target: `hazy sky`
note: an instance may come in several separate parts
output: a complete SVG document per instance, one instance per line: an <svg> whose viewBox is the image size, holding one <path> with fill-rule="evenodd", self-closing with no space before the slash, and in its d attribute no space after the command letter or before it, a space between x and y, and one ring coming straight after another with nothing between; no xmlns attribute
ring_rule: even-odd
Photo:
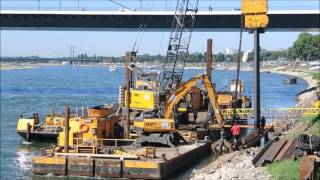
<svg viewBox="0 0 320 180"><path fill-rule="evenodd" d="M132 48L137 36L137 32L120 32L84 31L1 31L1 56L27 56L36 55L53 57L52 56L70 56L70 46L75 44L75 54L84 53L100 55L117 56L124 55L126 51L132 49ZM206 41L208 38L212 38L214 42L214 52L221 52L225 48L230 48L237 49L239 41L239 33L235 32L214 32L210 33L198 32L194 32L192 36L190 47L190 52L196 52L194 51L204 52L206 49ZM142 37L139 50L139 54L145 53L154 54L164 54L167 48L169 36L168 32L163 33L159 32L145 32ZM295 32L267 32L261 35L261 48L272 50L289 47L296 38L299 33ZM253 48L253 34L245 32L243 38L243 50L249 50Z"/></svg>
<svg viewBox="0 0 320 180"><path fill-rule="evenodd" d="M70 56L70 46L75 45L75 55L82 53L110 56L118 56L123 55L132 48L138 34L141 36L142 33L134 32L89 31L37 31L1 30L1 56L27 56L36 55L48 57L63 56ZM214 53L223 51L224 48L230 48L237 49L239 40L239 32L194 32L192 36L190 47L190 52L198 51L203 53L206 49L206 39L211 38L214 40ZM169 32L145 32L142 37L139 50L139 54L147 53L152 54L165 54L168 44ZM300 32L267 32L261 35L261 47L265 49L272 50L290 47ZM283 0L269 0L269 9L315 9L319 4L319 0L293 0L289 1ZM199 8L206 9L209 5L218 10L223 10L235 8L239 8L241 0L200 0ZM25 9L36 10L38 7L35 0L17 0L13 1L7 0L1 0L1 9ZM102 3L110 3L105 6L110 10L114 10L119 9L119 6L114 4L109 1L87 0L81 0L79 7L86 7L87 10L102 10ZM154 10L155 7L173 7L175 2L171 0L152 1L148 0L142 0L144 8L148 10ZM251 50L253 46L253 35L245 32L243 39L243 50ZM56 10L58 1L40 0L42 10ZM67 0L62 0L62 10L76 10L77 6L77 1ZM133 1L124 0L116 2L121 2L127 6L138 9L140 5L137 0Z"/></svg>

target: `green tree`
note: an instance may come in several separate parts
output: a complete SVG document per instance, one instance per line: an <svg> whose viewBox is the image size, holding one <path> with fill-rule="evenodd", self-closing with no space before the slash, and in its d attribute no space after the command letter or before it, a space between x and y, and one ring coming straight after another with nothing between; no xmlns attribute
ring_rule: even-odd
<svg viewBox="0 0 320 180"><path fill-rule="evenodd" d="M224 54L220 52L220 53L217 54L216 58L217 62L224 62L226 59Z"/></svg>
<svg viewBox="0 0 320 180"><path fill-rule="evenodd" d="M296 52L295 54L294 48L290 47L289 46L287 55L288 59L293 60L295 60L297 57Z"/></svg>
<svg viewBox="0 0 320 180"><path fill-rule="evenodd" d="M311 56L313 60L318 59L320 58L320 34L316 34L318 35L314 35L312 36L311 49Z"/></svg>
<svg viewBox="0 0 320 180"><path fill-rule="evenodd" d="M293 47L294 53L295 51L296 56L304 60L309 60L313 53L314 49L312 44L313 38L312 34L308 33L301 33L300 35L299 33L298 39L294 42Z"/></svg>

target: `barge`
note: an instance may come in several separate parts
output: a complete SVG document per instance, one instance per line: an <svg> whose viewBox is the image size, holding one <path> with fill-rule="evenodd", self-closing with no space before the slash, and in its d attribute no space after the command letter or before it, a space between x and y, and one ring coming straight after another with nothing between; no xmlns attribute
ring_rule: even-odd
<svg viewBox="0 0 320 180"><path fill-rule="evenodd" d="M198 162L211 153L210 144L205 142L195 142L190 144L172 148L162 147L155 148L151 147L139 148L133 149L122 147L125 154L109 155L111 154L88 154L82 153L78 154L66 153L57 153L38 156L33 159L33 173L37 175L45 175L52 174L58 176L81 176L103 178L119 178L142 179L164 179L169 178L184 170L190 168L193 164Z"/></svg>
<svg viewBox="0 0 320 180"><path fill-rule="evenodd" d="M60 132L62 132L62 128L64 124L63 117L60 115L49 115L45 117L45 121L42 123L40 123L40 119L38 115L38 113L34 113L32 117L25 117L24 118L22 114L18 120L17 127L16 129L17 133L27 141L35 140L38 141L56 142L56 140Z"/></svg>

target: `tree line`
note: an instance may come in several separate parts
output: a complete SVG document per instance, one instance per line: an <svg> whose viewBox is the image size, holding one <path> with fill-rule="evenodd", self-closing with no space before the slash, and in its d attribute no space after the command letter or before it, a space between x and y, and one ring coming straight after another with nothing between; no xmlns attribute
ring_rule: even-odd
<svg viewBox="0 0 320 180"><path fill-rule="evenodd" d="M320 34L313 35L309 33L300 33L295 41L294 41L293 45L286 49L282 49L270 51L270 50L261 49L260 54L260 59L263 61L273 61L281 59L286 60L293 61L298 59L305 61L316 60L320 59ZM220 53L212 55L215 62L233 62L237 61L238 57L238 53L229 54L225 54L220 52ZM136 59L137 62L152 62L156 61L163 62L165 61L165 56L161 55L139 54ZM206 52L195 52L191 53L187 56L186 63L200 63L205 61L206 57ZM83 58L81 57L90 58L104 58L108 62L112 63L121 62L125 62L125 56L117 57L103 57L99 56L89 57L85 54L86 55L79 55L78 58ZM253 52L249 52L247 61L252 61L254 57L253 56Z"/></svg>
<svg viewBox="0 0 320 180"><path fill-rule="evenodd" d="M299 59L305 61L316 60L320 60L320 34L300 33L297 38L292 45L287 49L283 49L271 51L263 49L261 49L260 54L260 59L263 61L274 61L279 59L293 61ZM126 57L124 56L117 57L113 56L95 56L97 55L90 56L85 53L77 55L71 59L84 60L94 60L107 63L124 63ZM138 54L135 61L143 63L146 62L157 62L161 63L165 62L165 55ZM221 52L213 55L213 60L216 62L234 62L238 60L238 53L228 54L223 54ZM195 52L193 53L189 53L186 60L187 63L204 63L207 55L206 52ZM38 59L36 58L42 59L38 56L33 56L31 57L15 57L21 59ZM249 62L253 60L253 52L249 52L247 60ZM50 58L53 59L59 60L70 59L65 57L63 58Z"/></svg>

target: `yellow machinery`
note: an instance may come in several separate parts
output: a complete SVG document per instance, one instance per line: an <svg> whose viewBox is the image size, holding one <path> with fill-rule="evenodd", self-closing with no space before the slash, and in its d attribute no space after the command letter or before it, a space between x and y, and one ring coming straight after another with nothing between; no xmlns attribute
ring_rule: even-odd
<svg viewBox="0 0 320 180"><path fill-rule="evenodd" d="M95 152L98 146L103 145L105 143L104 139L108 139L121 138L116 136L115 131L116 124L119 122L119 118L110 118L112 119L88 117L86 118L82 118L77 121L70 121L69 124L70 128L69 129L69 151L77 153L85 152L89 150L89 152ZM58 146L61 150L64 145L65 141L65 134L64 130L59 133L58 140Z"/></svg>
<svg viewBox="0 0 320 180"><path fill-rule="evenodd" d="M144 110L148 110L150 111L154 109L158 108L158 99L159 97L157 92L150 90L143 90L131 89L130 92L130 98L131 96L130 103L130 109ZM126 98L125 98L126 100L128 99Z"/></svg>
<svg viewBox="0 0 320 180"><path fill-rule="evenodd" d="M110 138L117 138L116 127L120 119L118 116L109 116L113 112L112 109L114 107L107 105L103 105L88 109L89 117L80 117L73 120L69 119L69 145L77 147L78 146L88 145L95 146L102 142L97 142L101 139ZM58 146L62 147L64 144L65 134L64 130L59 134L58 141Z"/></svg>
<svg viewBox="0 0 320 180"><path fill-rule="evenodd" d="M130 90L130 109L142 111L151 111L155 109L158 109L159 105L159 96L158 87L159 83L158 81L160 72L151 70L147 71L139 68L133 63L132 63L128 65L128 68L135 73L136 77L135 78L134 85ZM125 97L124 103L123 101L122 104L126 105L127 100L126 93L127 95L126 90L122 92L121 91L121 95Z"/></svg>
<svg viewBox="0 0 320 180"><path fill-rule="evenodd" d="M45 123L46 125L57 126L62 126L60 127L64 126L64 121L65 117L62 115L58 115L58 114L56 115L47 115L45 118Z"/></svg>
<svg viewBox="0 0 320 180"><path fill-rule="evenodd" d="M164 113L163 118L155 118L136 120L134 122L134 130L138 135L138 142L143 143L143 142L154 143L158 143L170 145L175 145L179 143L183 139L180 134L176 130L176 121L174 118L174 109L178 104L183 97L185 97L188 92L196 85L198 81L203 81L204 86L208 94L209 99L211 104L213 105L213 109L216 121L219 127L222 127L223 123L223 118L219 110L216 99L214 87L211 82L207 75L198 75L193 78L182 84L169 96L165 104Z"/></svg>
<svg viewBox="0 0 320 180"><path fill-rule="evenodd" d="M223 119L218 107L217 101L216 99L214 87L211 82L208 76L204 75L200 74L202 75L198 75L184 83L179 86L169 97L166 103L164 118L168 119L172 118L174 106L178 104L181 98L185 96L192 87L195 86L198 81L202 80L205 88L208 94L209 99L211 104L212 104L214 113L218 124L222 124Z"/></svg>
<svg viewBox="0 0 320 180"><path fill-rule="evenodd" d="M164 133L166 133L170 132L175 131L175 124L173 119L144 119L140 121L137 120L134 122L134 126L138 128L140 128L144 130L144 132L152 133L156 133L160 131Z"/></svg>
<svg viewBox="0 0 320 180"><path fill-rule="evenodd" d="M229 109L233 107L234 98L234 94L231 92L217 92L216 97L217 95L217 102L220 109ZM236 108L251 108L251 99L247 96L243 96L245 95L241 96L237 100Z"/></svg>

